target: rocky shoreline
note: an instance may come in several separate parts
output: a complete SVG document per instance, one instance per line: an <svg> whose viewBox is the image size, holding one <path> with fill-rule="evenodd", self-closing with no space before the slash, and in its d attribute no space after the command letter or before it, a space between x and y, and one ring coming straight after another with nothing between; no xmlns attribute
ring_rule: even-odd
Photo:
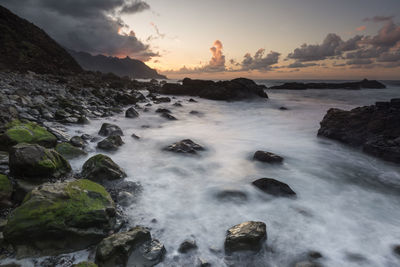
<svg viewBox="0 0 400 267"><path fill-rule="evenodd" d="M318 89L346 89L350 90L365 89L383 89L387 86L378 81L374 80L370 80L364 79L364 80L357 82L332 83L310 83L292 82L288 82L281 85L273 86L267 89L274 89L295 90Z"/></svg>

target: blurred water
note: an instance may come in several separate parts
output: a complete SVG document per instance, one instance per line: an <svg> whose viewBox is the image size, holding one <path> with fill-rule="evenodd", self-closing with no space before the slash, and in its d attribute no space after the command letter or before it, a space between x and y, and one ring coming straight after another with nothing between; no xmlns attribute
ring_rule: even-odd
<svg viewBox="0 0 400 267"><path fill-rule="evenodd" d="M83 128L70 127L71 133L84 132L96 136L103 121L117 124L124 130L124 145L115 153L106 153L128 173L128 180L141 182L143 190L135 203L126 210L132 225L140 224L152 228L152 235L165 244L167 251L166 259L158 266L196 266L199 257L217 266L290 266L294 261L301 260L309 250L320 251L324 257L321 262L326 266L399 266L400 261L392 252L392 244L400 244L400 196L400 166L368 156L356 149L316 136L319 124L327 110L332 107L347 109L400 96L400 87L391 87L385 90L363 90L359 91L341 90L268 91L270 99L233 102L221 102L199 99L197 103L188 102L186 97L177 97L172 103L153 105L148 112L141 112L138 119L128 119L121 115L103 120L96 120ZM258 220L267 223L268 238L265 248L257 255L229 257L223 254L223 244L226 230L233 225L250 220ZM297 199L271 198L251 186L251 181L262 177L271 177L286 183L297 193ZM165 146L188 137L208 149L198 157L187 157L160 150ZM252 154L257 150L266 150L282 155L285 159L283 165L267 165L251 161ZM238 189L249 195L246 202L222 202L215 198L215 193L224 189ZM195 239L199 247L197 251L184 255L177 252L180 243L187 238ZM154 110L159 107L169 108L179 120L168 121L160 117ZM72 161L73 168L79 170L86 158ZM182 100L183 107L171 106L176 100ZM201 116L189 115L190 110L201 111ZM142 138L138 140L131 137L133 132ZM92 144L92 151L89 156L98 153ZM288 107L286 111L278 110L282 106ZM146 124L151 128L141 128Z"/></svg>

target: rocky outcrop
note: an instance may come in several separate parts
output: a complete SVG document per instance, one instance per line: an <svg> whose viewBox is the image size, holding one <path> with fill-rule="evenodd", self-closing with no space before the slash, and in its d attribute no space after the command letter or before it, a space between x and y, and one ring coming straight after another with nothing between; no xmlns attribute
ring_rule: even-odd
<svg viewBox="0 0 400 267"><path fill-rule="evenodd" d="M370 80L364 79L364 80L357 82L334 83L311 83L291 82L285 83L281 85L277 86L273 86L268 89L278 89L295 90L318 89L383 89L387 87L385 85L375 80Z"/></svg>
<svg viewBox="0 0 400 267"><path fill-rule="evenodd" d="M110 158L102 154L98 154L88 159L84 164L82 168L82 172L81 174L83 178L91 180L96 182L103 183L124 178L126 175L124 171Z"/></svg>
<svg viewBox="0 0 400 267"><path fill-rule="evenodd" d="M267 94L264 92L265 86L261 85L257 85L254 81L243 78L239 78L229 81L221 81L217 82L204 80L193 80L186 77L182 82L182 84L178 84L166 83L160 88L159 92L163 94L198 96L203 98L215 100L238 100L256 97L268 98Z"/></svg>
<svg viewBox="0 0 400 267"><path fill-rule="evenodd" d="M123 133L120 127L116 125L108 123L103 123L99 132L99 135L105 136L109 136L116 135L123 136Z"/></svg>
<svg viewBox="0 0 400 267"><path fill-rule="evenodd" d="M90 245L95 244L105 237L109 231L113 230L115 223L115 217L116 213L114 204L110 196L102 186L88 180L83 179L70 182L46 183L34 189L26 196L21 206L11 212L4 230L4 237L8 242L14 246L19 257L52 255L74 251L86 248Z"/></svg>
<svg viewBox="0 0 400 267"><path fill-rule="evenodd" d="M232 226L227 232L224 247L225 245L225 251L229 253L239 251L259 251L261 248L263 243L267 238L266 224L262 222L251 221Z"/></svg>
<svg viewBox="0 0 400 267"><path fill-rule="evenodd" d="M11 174L16 177L21 178L28 179L59 178L64 176L71 171L71 167L67 161L58 153L55 150L49 149L36 145L21 143L11 148L9 159L9 165Z"/></svg>
<svg viewBox="0 0 400 267"><path fill-rule="evenodd" d="M153 266L161 262L166 251L163 245L158 240L152 239L149 230L143 227L137 226L128 231L114 234L104 239L98 246L96 252L96 258L95 262L101 267L114 267L137 266Z"/></svg>
<svg viewBox="0 0 400 267"><path fill-rule="evenodd" d="M113 136L108 136L108 137L101 141L97 144L97 147L101 149L110 151L113 150L117 150L118 148L119 147L123 145L124 143L119 135L111 135Z"/></svg>
<svg viewBox="0 0 400 267"><path fill-rule="evenodd" d="M274 196L285 197L295 197L296 193L286 184L277 180L269 178L260 178L253 182L252 184L261 190L266 193Z"/></svg>
<svg viewBox="0 0 400 267"><path fill-rule="evenodd" d="M253 157L254 160L257 160L262 162L271 163L280 163L284 160L283 159L282 157L270 152L264 151L256 151Z"/></svg>
<svg viewBox="0 0 400 267"><path fill-rule="evenodd" d="M55 148L56 152L57 152L62 156L67 159L72 159L78 157L87 155L87 153L83 150L79 148L74 146L69 143L63 142L65 143L59 143Z"/></svg>
<svg viewBox="0 0 400 267"><path fill-rule="evenodd" d="M0 70L27 71L33 71L37 73L66 74L70 74L82 72L81 68L75 60L57 43L42 30L28 21L17 16L2 6L0 6Z"/></svg>
<svg viewBox="0 0 400 267"><path fill-rule="evenodd" d="M370 106L359 107L348 111L337 109L329 109L320 124L318 135L334 139L347 144L358 147L362 147L364 152L368 153L385 160L400 163L400 99L393 99L389 102L378 102L374 105Z"/></svg>
<svg viewBox="0 0 400 267"><path fill-rule="evenodd" d="M164 150L177 153L190 154L197 154L197 151L203 151L204 149L204 147L196 143L189 139L185 139L170 145L164 148Z"/></svg>
<svg viewBox="0 0 400 267"><path fill-rule="evenodd" d="M0 137L0 148L7 150L11 147L17 144L22 143L38 144L45 147L50 148L55 146L57 142L57 138L49 132L44 128L33 122L22 122L18 120L14 120L6 125L6 131Z"/></svg>

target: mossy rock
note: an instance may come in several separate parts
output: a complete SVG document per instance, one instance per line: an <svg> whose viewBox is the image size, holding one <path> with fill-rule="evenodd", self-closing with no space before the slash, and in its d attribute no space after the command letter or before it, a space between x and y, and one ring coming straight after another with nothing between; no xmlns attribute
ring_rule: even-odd
<svg viewBox="0 0 400 267"><path fill-rule="evenodd" d="M69 182L47 183L40 186L32 190L25 198L22 204L17 208L11 212L4 230L4 238L17 249L17 255L20 257L54 255L84 249L91 245L95 244L107 235L115 226L115 205L107 191L101 185L85 179L80 179Z"/></svg>
<svg viewBox="0 0 400 267"><path fill-rule="evenodd" d="M84 150L80 149L79 148L74 146L69 143L64 142L64 143L57 144L56 148L55 149L58 153L67 159L70 159L75 158L81 156L87 155L87 154Z"/></svg>
<svg viewBox="0 0 400 267"><path fill-rule="evenodd" d="M4 206L9 200L11 196L13 191L13 187L11 182L7 176L3 174L0 174L0 206Z"/></svg>
<svg viewBox="0 0 400 267"><path fill-rule="evenodd" d="M0 141L2 149L7 150L11 147L17 144L22 143L38 144L48 148L54 147L57 142L57 138L53 134L49 132L44 128L33 122L22 122L18 120L15 120L7 124L6 128L7 128L6 132L0 137Z"/></svg>
<svg viewBox="0 0 400 267"><path fill-rule="evenodd" d="M47 149L39 145L21 143L11 148L9 159L9 165L11 174L18 178L59 178L66 175L71 171L71 167L67 160L54 150L52 149Z"/></svg>
<svg viewBox="0 0 400 267"><path fill-rule="evenodd" d="M98 267L98 265L92 262L83 262L76 264L72 265L72 267Z"/></svg>
<svg viewBox="0 0 400 267"><path fill-rule="evenodd" d="M103 183L107 181L117 180L126 177L126 173L109 157L102 154L97 154L87 160L84 164L82 168L82 177L96 182Z"/></svg>

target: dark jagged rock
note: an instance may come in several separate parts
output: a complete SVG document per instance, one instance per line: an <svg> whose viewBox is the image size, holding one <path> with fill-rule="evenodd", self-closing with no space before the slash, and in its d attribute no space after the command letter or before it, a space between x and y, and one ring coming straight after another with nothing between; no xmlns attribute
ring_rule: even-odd
<svg viewBox="0 0 400 267"><path fill-rule="evenodd" d="M123 145L124 143L119 135L111 135L113 136L108 136L108 137L101 141L97 144L97 147L104 150L117 150L118 148L119 147Z"/></svg>
<svg viewBox="0 0 400 267"><path fill-rule="evenodd" d="M257 85L254 81L243 78L239 78L229 81L221 81L217 82L205 80L193 80L186 77L182 82L182 84L176 84L168 83L162 86L159 91L164 94L198 96L204 98L215 100L239 100L254 97L261 97L266 98L268 97L264 90L266 87L262 85Z"/></svg>
<svg viewBox="0 0 400 267"><path fill-rule="evenodd" d="M164 149L164 150L178 153L189 154L197 154L197 151L201 151L205 148L189 139L185 139L185 140L180 141L170 145L165 148Z"/></svg>
<svg viewBox="0 0 400 267"><path fill-rule="evenodd" d="M130 118L136 118L140 115L139 114L133 107L131 107L127 109L125 113L125 117Z"/></svg>
<svg viewBox="0 0 400 267"><path fill-rule="evenodd" d="M96 182L103 183L124 178L126 175L124 171L110 158L102 154L98 154L88 159L84 164L82 168L82 172L81 174L83 178L91 180Z"/></svg>
<svg viewBox="0 0 400 267"><path fill-rule="evenodd" d="M42 30L26 20L17 16L2 6L0 6L0 70L27 71L33 71L37 73L66 74L70 74L82 72L81 68L75 60L58 44Z"/></svg>
<svg viewBox="0 0 400 267"><path fill-rule="evenodd" d="M140 139L140 137L134 133L132 133L131 137L135 139Z"/></svg>
<svg viewBox="0 0 400 267"><path fill-rule="evenodd" d="M269 87L269 89L278 89L295 90L318 89L374 89L383 89L387 87L385 85L375 80L370 80L364 79L364 80L357 82L334 83L309 83L291 82L282 84L282 85Z"/></svg>
<svg viewBox="0 0 400 267"><path fill-rule="evenodd" d="M120 127L116 125L108 123L103 123L99 132L99 135L105 136L109 136L116 135L123 136L123 133Z"/></svg>
<svg viewBox="0 0 400 267"><path fill-rule="evenodd" d="M269 178L261 178L251 183L255 186L264 192L275 196L290 197L296 196L296 193L286 184L277 180Z"/></svg>
<svg viewBox="0 0 400 267"><path fill-rule="evenodd" d="M385 160L400 163L400 99L393 99L389 102L378 102L374 105L370 106L359 107L348 111L337 109L329 109L320 124L318 135L334 139L353 146L362 147L365 152Z"/></svg>
<svg viewBox="0 0 400 267"><path fill-rule="evenodd" d="M225 243L225 251L229 253L239 251L259 251L261 248L264 241L267 237L266 224L262 222L250 221L233 226L229 229L226 236Z"/></svg>
<svg viewBox="0 0 400 267"><path fill-rule="evenodd" d="M12 211L4 230L4 238L17 249L17 253L18 257L52 255L84 249L91 245L95 244L107 235L108 232L114 229L116 213L114 204L110 196L103 187L93 182L83 179L70 182L56 183L48 183L34 189L25 198L21 206Z"/></svg>
<svg viewBox="0 0 400 267"><path fill-rule="evenodd" d="M170 114L165 112L162 112L160 116L166 119L170 120L174 121L172 120L177 120L177 118Z"/></svg>
<svg viewBox="0 0 400 267"><path fill-rule="evenodd" d="M189 251L194 250L198 248L196 243L195 240L194 240L186 239L188 240L184 240L180 245L178 250L179 252L185 254L183 253L188 253Z"/></svg>
<svg viewBox="0 0 400 267"><path fill-rule="evenodd" d="M172 112L168 109L164 108L159 108L154 112L161 113L170 113Z"/></svg>
<svg viewBox="0 0 400 267"><path fill-rule="evenodd" d="M265 151L256 151L253 157L254 160L257 160L262 162L273 163L281 163L283 160L283 158L273 153Z"/></svg>
<svg viewBox="0 0 400 267"><path fill-rule="evenodd" d="M158 240L152 239L149 230L143 227L137 226L128 231L114 234L104 239L99 244L96 251L96 258L95 262L101 267L126 266L153 266L161 262L166 251L163 245Z"/></svg>

